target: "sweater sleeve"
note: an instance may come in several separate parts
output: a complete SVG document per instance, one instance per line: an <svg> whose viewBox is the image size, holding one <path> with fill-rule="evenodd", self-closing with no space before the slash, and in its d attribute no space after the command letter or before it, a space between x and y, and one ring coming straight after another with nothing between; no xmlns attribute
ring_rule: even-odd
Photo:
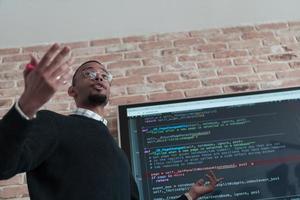
<svg viewBox="0 0 300 200"><path fill-rule="evenodd" d="M54 137L49 133L50 131L43 130L39 125L38 118L32 120L28 120L21 116L14 106L14 107L10 109L0 122L0 179L7 179L13 176L18 173L30 171L36 167L44 161L52 150L55 143ZM48 123L51 128L50 121L46 123Z"/></svg>

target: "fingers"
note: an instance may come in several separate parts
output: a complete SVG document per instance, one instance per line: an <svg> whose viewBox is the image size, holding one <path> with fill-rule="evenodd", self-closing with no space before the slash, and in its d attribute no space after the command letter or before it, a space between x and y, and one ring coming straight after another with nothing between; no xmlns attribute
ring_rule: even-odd
<svg viewBox="0 0 300 200"><path fill-rule="evenodd" d="M51 79L54 83L61 82L66 83L66 79L68 78L68 75L67 75L70 70L70 66L72 63L72 59L67 55L70 55L70 48L68 47L63 47L61 50L59 45L55 43L50 48L42 58L40 62L38 64L37 59L36 59L32 56L31 62L29 62L33 65L38 66L37 68L40 73L45 75L44 76L44 77L48 77L51 83ZM23 73L25 74L24 75L28 72L27 71Z"/></svg>
<svg viewBox="0 0 300 200"><path fill-rule="evenodd" d="M48 66L48 65L53 58L56 54L59 49L59 45L56 43L54 44L53 44L47 52L42 58L39 64L39 69L42 69L40 70L47 68Z"/></svg>
<svg viewBox="0 0 300 200"><path fill-rule="evenodd" d="M210 180L209 181L212 186L216 186L219 182L223 180L223 178L217 178L215 174L211 169L207 175L206 173L206 177Z"/></svg>
<svg viewBox="0 0 300 200"><path fill-rule="evenodd" d="M69 47L64 47L55 57L51 62L48 67L49 73L51 74L57 70L57 69L61 67L61 65L65 63L65 60L68 55L69 55L70 49Z"/></svg>
<svg viewBox="0 0 300 200"><path fill-rule="evenodd" d="M51 77L56 79L56 81L58 81L64 84L68 83L67 82L67 80L69 80L71 76L72 72L72 68L70 67L73 62L74 59L72 58L70 58L66 61L58 68L52 73Z"/></svg>
<svg viewBox="0 0 300 200"><path fill-rule="evenodd" d="M205 181L202 179L200 179L195 183L200 186L204 185Z"/></svg>

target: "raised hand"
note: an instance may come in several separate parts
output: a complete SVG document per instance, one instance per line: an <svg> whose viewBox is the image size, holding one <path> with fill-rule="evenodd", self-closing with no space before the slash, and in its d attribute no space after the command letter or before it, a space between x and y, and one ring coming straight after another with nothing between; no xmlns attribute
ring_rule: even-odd
<svg viewBox="0 0 300 200"><path fill-rule="evenodd" d="M206 184L203 179L198 180L190 189L188 193L193 198L191 199L195 200L200 197L204 195L213 191L218 183L224 179L222 178L217 178L213 171L211 169L207 175L206 173L206 176L209 180L210 181Z"/></svg>
<svg viewBox="0 0 300 200"><path fill-rule="evenodd" d="M24 76L25 86L24 91L21 96L19 100L19 105L22 111L29 117L33 117L40 107L46 103L51 98L61 85L66 84L66 80L70 79L71 73L71 65L72 63L70 55L70 48L66 47L61 48L58 44L54 44L45 54L39 63L36 58L32 56L30 64L34 68L25 68L24 73L23 71Z"/></svg>

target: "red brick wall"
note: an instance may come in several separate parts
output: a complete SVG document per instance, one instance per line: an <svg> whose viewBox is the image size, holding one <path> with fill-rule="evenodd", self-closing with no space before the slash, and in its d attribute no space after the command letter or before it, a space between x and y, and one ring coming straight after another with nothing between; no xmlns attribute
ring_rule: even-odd
<svg viewBox="0 0 300 200"><path fill-rule="evenodd" d="M300 22L265 24L254 26L244 26L174 33L161 34L142 36L135 36L69 43L72 48L75 59L74 68L88 59L97 59L105 64L114 76L111 99L106 116L110 120L109 127L113 135L117 136L117 124L116 107L120 104L155 101L239 92L294 86L300 85ZM0 49L0 116L4 115L13 104L15 98L19 96L23 89L22 72L24 65L29 59L29 55L33 52L40 54L46 50L49 46L32 46L18 48ZM20 174L7 181L0 181L0 199L26 199L27 193L25 175ZM75 107L72 99L68 97L66 91L67 87L63 87L56 95L44 108L67 114Z"/></svg>

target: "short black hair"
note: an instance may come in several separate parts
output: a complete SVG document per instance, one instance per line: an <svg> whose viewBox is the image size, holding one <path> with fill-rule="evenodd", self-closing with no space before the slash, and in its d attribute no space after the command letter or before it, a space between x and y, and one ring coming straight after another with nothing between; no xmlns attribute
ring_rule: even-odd
<svg viewBox="0 0 300 200"><path fill-rule="evenodd" d="M75 78L80 69L85 65L89 63L96 63L102 66L103 66L102 70L109 74L109 73L105 68L103 64L96 60L89 60L85 62L78 67L73 75L72 80L72 86L74 86L75 82Z"/></svg>

